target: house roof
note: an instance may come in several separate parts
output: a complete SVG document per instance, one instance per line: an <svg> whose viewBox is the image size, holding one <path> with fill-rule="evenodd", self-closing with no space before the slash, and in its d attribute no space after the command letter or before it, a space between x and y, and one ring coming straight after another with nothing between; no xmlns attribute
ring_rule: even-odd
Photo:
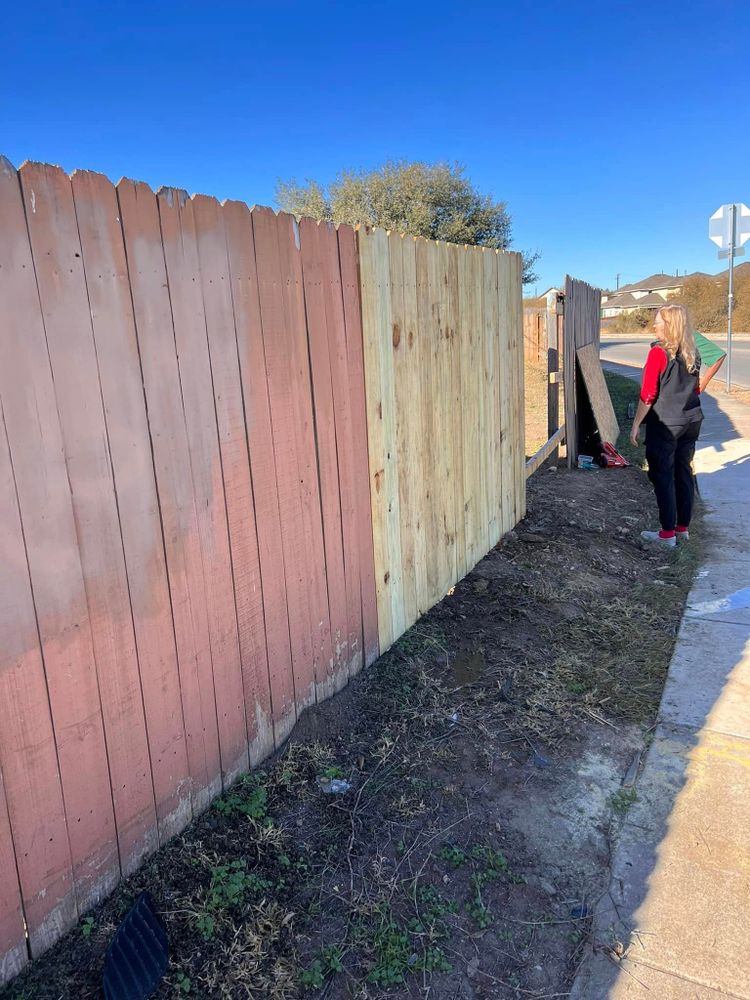
<svg viewBox="0 0 750 1000"><path fill-rule="evenodd" d="M679 276L669 275L662 273L657 273L646 278L638 282L629 284L621 287L618 292L628 292L638 290L649 290L659 288L675 288L682 287L685 281L685 276Z"/></svg>
<svg viewBox="0 0 750 1000"><path fill-rule="evenodd" d="M665 305L665 301L664 297L656 293L651 293L639 298L628 292L614 294L603 304L603 308L609 309L610 308L624 309L631 308L659 308Z"/></svg>

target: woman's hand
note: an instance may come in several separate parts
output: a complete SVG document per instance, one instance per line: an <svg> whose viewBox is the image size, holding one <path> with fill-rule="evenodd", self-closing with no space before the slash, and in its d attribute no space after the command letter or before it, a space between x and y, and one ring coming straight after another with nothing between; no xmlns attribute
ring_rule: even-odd
<svg viewBox="0 0 750 1000"><path fill-rule="evenodd" d="M639 436L640 424L634 422L631 429L630 437L630 441L633 446L637 447L639 444Z"/></svg>

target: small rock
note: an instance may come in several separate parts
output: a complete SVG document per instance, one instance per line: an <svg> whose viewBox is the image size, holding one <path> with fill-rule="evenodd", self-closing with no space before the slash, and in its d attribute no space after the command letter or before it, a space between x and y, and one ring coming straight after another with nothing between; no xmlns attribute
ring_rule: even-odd
<svg viewBox="0 0 750 1000"><path fill-rule="evenodd" d="M540 878L539 882L541 890L551 896L557 895L557 890L555 886L548 880L544 878Z"/></svg>
<svg viewBox="0 0 750 1000"><path fill-rule="evenodd" d="M478 957L475 957L468 962L466 968L466 973L469 979L476 977L479 968L480 962Z"/></svg>
<svg viewBox="0 0 750 1000"><path fill-rule="evenodd" d="M480 578L474 582L474 589L476 593L482 593L488 590L488 580L484 578Z"/></svg>
<svg viewBox="0 0 750 1000"><path fill-rule="evenodd" d="M518 534L519 539L525 543L532 544L540 544L548 542L549 538L536 532L526 532Z"/></svg>

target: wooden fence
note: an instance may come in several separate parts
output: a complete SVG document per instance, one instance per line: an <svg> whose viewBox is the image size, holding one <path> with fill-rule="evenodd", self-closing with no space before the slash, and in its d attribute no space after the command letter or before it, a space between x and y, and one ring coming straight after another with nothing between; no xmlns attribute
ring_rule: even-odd
<svg viewBox="0 0 750 1000"><path fill-rule="evenodd" d="M4 159L0 163L0 404L0 532L3 568L0 598L0 983L49 946L141 860L200 813L221 789L284 741L302 710L339 689L454 585L522 515L524 508L520 257L366 232L318 224L265 210L121 180L116 187L100 175L26 163L18 172Z"/></svg>
<svg viewBox="0 0 750 1000"><path fill-rule="evenodd" d="M578 398L579 382L577 373L576 354L577 349L591 344L600 345L601 290L567 275L565 285L564 316L564 386L567 459L569 468L577 460L579 449L579 431L577 415L580 403Z"/></svg>
<svg viewBox="0 0 750 1000"><path fill-rule="evenodd" d="M378 230L360 233L360 261L374 535L380 645L384 649L463 577L525 513L525 500L520 256L405 237Z"/></svg>
<svg viewBox="0 0 750 1000"><path fill-rule="evenodd" d="M536 363L544 363L547 358L547 309L527 306L523 310L524 360Z"/></svg>

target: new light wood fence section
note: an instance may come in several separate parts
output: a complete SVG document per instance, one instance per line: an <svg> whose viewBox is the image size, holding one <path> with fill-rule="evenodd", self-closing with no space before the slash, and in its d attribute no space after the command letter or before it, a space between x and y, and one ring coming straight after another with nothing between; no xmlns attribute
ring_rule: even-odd
<svg viewBox="0 0 750 1000"><path fill-rule="evenodd" d="M339 690L364 664L370 663L475 565L524 512L521 257L335 227L244 205L123 180L115 187L102 175L28 163L19 169L0 159L0 862L0 983L38 955L139 863L208 806L214 795L284 742L302 710Z"/></svg>
<svg viewBox="0 0 750 1000"><path fill-rule="evenodd" d="M0 164L0 401L0 538L0 982L42 951L147 855L200 813L223 787L285 740L301 710L345 685L349 676L378 655L359 287L355 233L233 203L121 181L117 188L101 175L28 163L17 171L4 160Z"/></svg>
<svg viewBox="0 0 750 1000"><path fill-rule="evenodd" d="M523 345L520 255L410 238L380 230L358 230L359 239L373 525L380 646L386 649L471 569L525 513L525 492L523 408Z"/></svg>

